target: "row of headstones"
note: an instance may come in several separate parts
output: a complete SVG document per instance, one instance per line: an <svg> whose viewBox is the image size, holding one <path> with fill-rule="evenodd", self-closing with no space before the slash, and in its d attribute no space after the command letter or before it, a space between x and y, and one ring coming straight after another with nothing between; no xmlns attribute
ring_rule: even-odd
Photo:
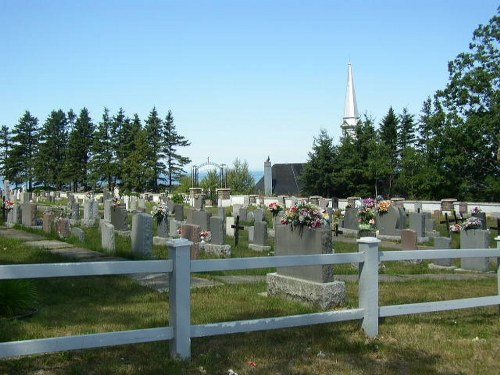
<svg viewBox="0 0 500 375"><path fill-rule="evenodd" d="M489 247L490 239L491 234L489 230L469 230L460 232L460 249L484 249ZM460 268L467 270L486 272L490 270L490 259L482 257L483 258L461 258ZM415 230L409 229L401 230L401 246L402 250L412 250L417 249L417 234ZM438 236L434 238L434 249L451 249L451 238ZM451 267L453 263L453 258L433 259L433 263L438 266Z"/></svg>

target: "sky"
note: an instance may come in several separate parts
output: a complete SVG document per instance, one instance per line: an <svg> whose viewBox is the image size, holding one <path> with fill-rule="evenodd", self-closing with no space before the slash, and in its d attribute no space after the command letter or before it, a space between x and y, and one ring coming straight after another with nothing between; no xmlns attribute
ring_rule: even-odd
<svg viewBox="0 0 500 375"><path fill-rule="evenodd" d="M447 64L460 53L467 51L474 30L481 24L487 24L500 5L497 0L332 0L328 1L310 0L141 0L78 0L0 0L0 124L12 128L27 109L42 125L52 110L74 110L77 114L84 106L89 110L94 123L100 122L105 106L113 115L122 107L130 118L136 113L144 121L154 106L163 119L172 110L177 132L192 143L178 152L191 158L193 166L208 162L232 165L236 158L247 163L252 171L263 170L263 163L269 157L273 163L306 163L315 139L324 128L337 145L340 138L346 88L348 62L352 64L359 113L374 118L376 126L392 106L398 114L405 108L418 118L424 100L446 85L448 78Z"/></svg>

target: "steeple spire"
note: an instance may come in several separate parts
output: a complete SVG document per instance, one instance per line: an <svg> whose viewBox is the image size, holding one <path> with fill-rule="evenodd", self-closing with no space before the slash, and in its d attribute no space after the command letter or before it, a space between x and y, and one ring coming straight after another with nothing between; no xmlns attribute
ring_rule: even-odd
<svg viewBox="0 0 500 375"><path fill-rule="evenodd" d="M355 136L355 129L360 118L358 112L355 92L353 76L352 71L352 66L349 61L348 68L348 72L347 87L346 92L344 113L343 122L341 126L342 130L342 136L344 137L348 135Z"/></svg>

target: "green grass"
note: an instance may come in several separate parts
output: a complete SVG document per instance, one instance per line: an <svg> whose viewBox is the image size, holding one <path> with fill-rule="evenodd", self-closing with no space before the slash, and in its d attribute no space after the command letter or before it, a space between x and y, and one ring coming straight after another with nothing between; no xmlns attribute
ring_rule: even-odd
<svg viewBox="0 0 500 375"><path fill-rule="evenodd" d="M168 342L130 345L0 360L0 374L219 374L226 374L229 368L241 375L252 374L455 374L497 373L500 350L500 317L497 306L418 315L384 318L381 322L378 338L369 339L362 333L359 321L269 331L192 339L192 361L179 361L169 357ZM110 331L168 326L168 295L155 292L124 276L43 279L33 280L38 290L38 314L29 319L21 320L0 319L0 341L9 341ZM226 285L192 290L192 323L196 324L301 314L317 311L314 307L273 297L264 297L260 294L266 291L265 283ZM396 283L380 282L380 305L387 305L474 297L498 294L497 278L479 278L460 281L419 279ZM69 260L42 250L27 247L20 241L0 238L0 264L26 263L65 262ZM381 273L398 274L439 273L427 269L425 264L416 265L403 262L388 262ZM234 239L227 239L233 246L233 257L264 255L247 249L248 238L242 234L239 246L234 247ZM358 307L358 283L347 282L346 287L347 295L345 307ZM335 242L335 252L357 252L357 244ZM357 274L357 270L350 265L336 266L335 273ZM100 236L94 227L86 237L90 243ZM269 270L248 270L252 274L266 274ZM242 270L218 274L242 273Z"/></svg>

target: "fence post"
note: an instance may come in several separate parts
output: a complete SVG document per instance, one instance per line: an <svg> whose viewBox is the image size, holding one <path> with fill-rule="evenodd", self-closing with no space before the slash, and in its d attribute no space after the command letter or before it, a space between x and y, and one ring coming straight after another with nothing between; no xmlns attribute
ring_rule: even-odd
<svg viewBox="0 0 500 375"><path fill-rule="evenodd" d="M378 246L380 240L374 237L363 237L357 240L358 244L358 251L364 254L364 262L359 264L359 306L364 309L364 315L362 324L362 328L369 337L374 337L378 335L379 303L379 291L378 268L379 261Z"/></svg>
<svg viewBox="0 0 500 375"><path fill-rule="evenodd" d="M498 288L497 288L499 296L500 294L500 257L497 257L497 284ZM500 249L500 235L499 235L493 239L497 242L497 249ZM500 228L497 228L498 232L499 234L500 232ZM499 306L499 313L500 311L500 304Z"/></svg>
<svg viewBox="0 0 500 375"><path fill-rule="evenodd" d="M174 336L170 343L170 351L172 356L178 356L183 359L188 359L191 355L191 338L190 334L191 324L191 310L190 289L191 277L190 248L193 243L188 240L183 238L168 241L167 245L169 249L170 258L173 262L173 270L169 276L169 325L173 328Z"/></svg>

